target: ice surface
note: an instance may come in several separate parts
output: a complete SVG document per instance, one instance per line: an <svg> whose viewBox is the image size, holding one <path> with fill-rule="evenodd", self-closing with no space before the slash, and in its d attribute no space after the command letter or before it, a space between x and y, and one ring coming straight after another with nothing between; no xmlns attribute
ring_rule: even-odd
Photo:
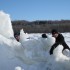
<svg viewBox="0 0 70 70"><path fill-rule="evenodd" d="M0 14L0 25L1 23L0 32L0 70L70 70L70 52L67 50L64 51L64 54L62 54L62 49L64 48L60 45L54 50L54 54L53 55L49 55L49 51L51 47L55 41L56 40L52 37L50 36L52 35L47 34L48 36L48 38L43 38L42 39L41 34L30 34L24 33L24 32L23 28L20 32L20 42L16 41L15 37L14 39L13 31L10 18L9 15L1 11ZM61 33L64 35L65 39L65 40L70 47L70 33Z"/></svg>

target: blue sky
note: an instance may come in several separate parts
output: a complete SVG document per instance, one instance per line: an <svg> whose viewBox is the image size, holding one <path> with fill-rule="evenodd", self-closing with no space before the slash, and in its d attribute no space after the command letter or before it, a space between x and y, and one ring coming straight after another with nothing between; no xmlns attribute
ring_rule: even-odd
<svg viewBox="0 0 70 70"><path fill-rule="evenodd" d="M30 21L41 20L64 20L62 19L66 20L70 20L70 0L0 0L0 10L2 10L7 13L10 14L11 20L26 20Z"/></svg>

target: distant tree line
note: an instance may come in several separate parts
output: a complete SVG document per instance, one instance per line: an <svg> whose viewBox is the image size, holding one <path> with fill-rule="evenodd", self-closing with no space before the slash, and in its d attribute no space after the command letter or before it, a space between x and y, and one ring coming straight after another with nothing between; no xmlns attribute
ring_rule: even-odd
<svg viewBox="0 0 70 70"><path fill-rule="evenodd" d="M56 29L60 32L70 32L70 20L63 20L57 21L59 20L54 21L48 20L50 21L43 21L39 20L30 22L29 21L19 20L17 21L12 21L13 29L15 34L19 34L21 29L23 29L25 33L44 33L51 32L52 29Z"/></svg>

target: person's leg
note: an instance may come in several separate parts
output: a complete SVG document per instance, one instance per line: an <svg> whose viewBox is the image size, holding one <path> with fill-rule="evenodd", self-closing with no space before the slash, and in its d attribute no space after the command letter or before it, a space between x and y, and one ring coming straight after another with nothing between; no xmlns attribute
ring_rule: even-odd
<svg viewBox="0 0 70 70"><path fill-rule="evenodd" d="M53 54L53 50L60 44L58 43L54 43L56 44L53 44L50 50L50 55Z"/></svg>
<svg viewBox="0 0 70 70"><path fill-rule="evenodd" d="M62 42L63 47L64 47L62 51L62 54L64 50L67 49L70 51L70 49L68 45L64 42L63 44Z"/></svg>
<svg viewBox="0 0 70 70"><path fill-rule="evenodd" d="M65 49L63 46L62 54Z"/></svg>

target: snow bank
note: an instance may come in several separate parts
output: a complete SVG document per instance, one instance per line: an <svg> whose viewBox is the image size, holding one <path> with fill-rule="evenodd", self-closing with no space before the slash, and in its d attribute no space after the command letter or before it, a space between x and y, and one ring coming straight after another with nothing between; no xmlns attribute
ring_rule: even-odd
<svg viewBox="0 0 70 70"><path fill-rule="evenodd" d="M11 22L9 14L7 14L2 11L0 11L0 34L1 34L6 37L8 38L13 37L13 31Z"/></svg>
<svg viewBox="0 0 70 70"><path fill-rule="evenodd" d="M14 37L12 28L11 23L11 21L9 15L1 11L0 14L0 22L1 26L0 31L0 70L70 70L70 52L66 50L66 52L65 50L63 55L62 52L63 47L60 45L54 50L53 55L49 55L49 51L51 47L55 41L55 39L53 37L49 36L47 37L49 38L43 38L42 39L41 34L28 34L23 32L25 31L21 30L20 35L20 42L16 41L16 39ZM66 34L63 34L68 45L70 45L70 40L69 42L70 38L69 35L70 35L68 32L66 36ZM12 37L14 38L9 38ZM49 35L48 33L47 35Z"/></svg>

